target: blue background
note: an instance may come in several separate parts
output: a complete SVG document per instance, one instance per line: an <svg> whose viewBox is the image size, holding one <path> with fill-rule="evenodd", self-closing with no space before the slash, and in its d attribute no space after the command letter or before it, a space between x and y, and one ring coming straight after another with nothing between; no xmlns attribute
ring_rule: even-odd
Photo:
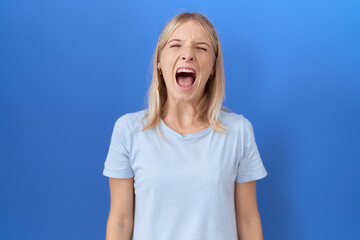
<svg viewBox="0 0 360 240"><path fill-rule="evenodd" d="M1 109L0 226L0 239L104 239L109 206L108 179L101 174L108 149L113 126L117 118L125 113L138 111L146 107L146 94L151 78L151 58L161 30L173 16L185 10L202 12L211 20L218 32L223 48L226 79L226 99L224 104L235 112L243 114L252 122L259 150L269 175L257 183L258 201L265 239L273 240L336 239L355 239L360 233L360 195L359 191L360 171L359 137L360 109L360 26L360 2L355 0L243 1L172 1L136 1L132 2L83 0L37 1L0 1L0 105Z"/></svg>

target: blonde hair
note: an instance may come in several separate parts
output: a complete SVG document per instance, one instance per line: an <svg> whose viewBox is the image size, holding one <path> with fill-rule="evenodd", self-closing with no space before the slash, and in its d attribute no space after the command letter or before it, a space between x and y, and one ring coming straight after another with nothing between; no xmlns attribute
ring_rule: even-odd
<svg viewBox="0 0 360 240"><path fill-rule="evenodd" d="M219 121L219 115L221 110L231 112L231 110L222 106L223 99L225 96L225 80L221 45L217 34L211 22L202 14L194 12L185 12L176 16L170 20L161 32L153 57L153 74L151 84L147 92L148 98L148 108L143 118L143 119L148 117L148 120L141 132L152 128L156 129L160 129L159 124L161 118L165 110L164 108L167 98L167 92L164 80L157 66L161 53L173 31L184 22L188 20L193 20L201 25L209 36L214 50L215 62L215 69L214 74L210 76L196 110L195 121L205 122L209 122L211 127L220 133L224 133L226 131L226 127ZM163 138L161 134L159 135Z"/></svg>

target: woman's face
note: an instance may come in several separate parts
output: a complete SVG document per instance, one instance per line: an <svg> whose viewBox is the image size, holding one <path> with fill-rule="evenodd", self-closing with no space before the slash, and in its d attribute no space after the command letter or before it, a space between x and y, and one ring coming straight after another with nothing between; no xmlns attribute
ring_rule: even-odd
<svg viewBox="0 0 360 240"><path fill-rule="evenodd" d="M197 102L202 95L206 84L211 73L213 73L215 60L214 51L210 39L200 24L192 20L188 20L180 25L170 36L166 44L161 53L157 67L161 70L167 88L168 98L171 98L176 101Z"/></svg>

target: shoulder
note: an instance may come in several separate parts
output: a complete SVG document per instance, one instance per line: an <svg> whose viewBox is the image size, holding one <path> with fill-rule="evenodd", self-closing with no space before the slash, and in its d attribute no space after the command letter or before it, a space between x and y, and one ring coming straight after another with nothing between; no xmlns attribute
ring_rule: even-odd
<svg viewBox="0 0 360 240"><path fill-rule="evenodd" d="M127 131L127 132L131 132L140 127L143 126L143 118L147 110L148 109L144 109L139 111L133 112L131 112L124 114L117 118L115 125L115 127L120 128Z"/></svg>
<svg viewBox="0 0 360 240"><path fill-rule="evenodd" d="M229 112L222 110L221 109L220 116L220 121L224 124L230 129L239 131L243 132L245 130L249 129L251 126L251 124L247 117L246 117L242 114L241 113Z"/></svg>

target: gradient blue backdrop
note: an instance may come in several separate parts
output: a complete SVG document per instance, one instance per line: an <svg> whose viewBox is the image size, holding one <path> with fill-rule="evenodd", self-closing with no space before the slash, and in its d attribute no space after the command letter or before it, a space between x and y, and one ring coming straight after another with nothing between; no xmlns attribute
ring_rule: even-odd
<svg viewBox="0 0 360 240"><path fill-rule="evenodd" d="M146 107L146 94L151 78L151 59L160 31L169 19L184 10L201 12L211 20L218 32L223 48L226 79L226 98L224 105L245 116L252 122L259 150L269 175L257 183L259 211L261 215L265 240L342 239L358 239L360 232L360 165L359 142L360 104L360 32L359 1L330 0L268 1L179 1L175 3L168 1L123 1L100 0L24 1L0 1L0 105L1 109L0 128L1 133L0 202L0 239L54 240L73 239L104 239L109 206L108 179L101 174L109 145L113 125L118 117L128 112L138 111Z"/></svg>

